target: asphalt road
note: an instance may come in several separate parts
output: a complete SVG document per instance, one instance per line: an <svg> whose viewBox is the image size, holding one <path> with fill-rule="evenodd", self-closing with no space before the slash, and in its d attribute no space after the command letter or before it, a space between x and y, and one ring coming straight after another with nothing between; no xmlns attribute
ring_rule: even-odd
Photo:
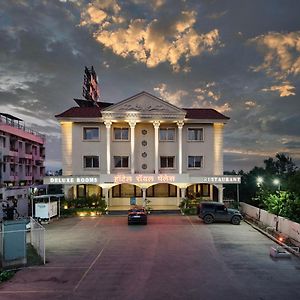
<svg viewBox="0 0 300 300"><path fill-rule="evenodd" d="M127 226L126 216L106 216L98 218L73 218L56 221L46 226L47 234L47 257L48 263L44 266L30 268L19 271L12 280L0 285L0 300L29 299L125 299L153 300L158 299L192 299L253 300L300 299L300 258L274 260L269 255L269 249L274 243L244 222L237 226L229 224L217 224L205 225L197 217L177 216L160 216L150 215L147 226L139 225Z"/></svg>

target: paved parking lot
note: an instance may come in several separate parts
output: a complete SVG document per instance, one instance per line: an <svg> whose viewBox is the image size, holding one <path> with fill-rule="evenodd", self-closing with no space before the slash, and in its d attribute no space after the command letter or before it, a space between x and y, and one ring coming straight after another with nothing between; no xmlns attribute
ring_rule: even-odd
<svg viewBox="0 0 300 300"><path fill-rule="evenodd" d="M228 224L219 224L205 225L196 217L150 215L147 226L127 226L126 216L107 216L96 218L73 218L58 220L46 226L47 234L47 257L48 263L44 266L29 268L18 272L12 280L0 285L0 299L125 299L240 299L281 300L286 298L293 299L300 299L300 262L298 258L274 260L269 256L269 248L274 243L244 222L239 227Z"/></svg>

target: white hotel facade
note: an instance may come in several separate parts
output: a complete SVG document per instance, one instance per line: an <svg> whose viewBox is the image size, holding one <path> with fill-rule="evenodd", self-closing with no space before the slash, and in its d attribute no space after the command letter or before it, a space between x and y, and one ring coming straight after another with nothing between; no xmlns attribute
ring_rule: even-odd
<svg viewBox="0 0 300 300"><path fill-rule="evenodd" d="M74 100L79 104L56 116L61 125L62 137L62 154L63 176L59 177L45 178L46 183L65 183L65 195L70 198L77 198L89 196L94 194L104 196L110 209L127 209L130 204L130 197L136 197L137 203L142 205L146 199L151 200L151 206L155 209L172 209L177 208L182 198L189 196L220 201L223 200L223 183L238 183L239 178L230 178L223 175L223 128L229 118L212 109L180 108L146 92L142 92L118 103L111 103L97 102L97 105L87 106L85 100Z"/></svg>

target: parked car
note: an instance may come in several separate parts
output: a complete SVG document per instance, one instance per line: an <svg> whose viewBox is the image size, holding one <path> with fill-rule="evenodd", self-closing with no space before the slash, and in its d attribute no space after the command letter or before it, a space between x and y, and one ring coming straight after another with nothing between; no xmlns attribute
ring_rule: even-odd
<svg viewBox="0 0 300 300"><path fill-rule="evenodd" d="M137 206L128 210L128 225L135 224L140 224L147 225L147 212L145 208L143 207L137 207Z"/></svg>
<svg viewBox="0 0 300 300"><path fill-rule="evenodd" d="M241 221L243 218L240 212L236 209L231 209L226 207L223 203L218 202L206 201L208 202L203 202L199 204L198 209L198 216L203 220L205 224L210 224L216 221L223 222L230 222L235 225L239 225Z"/></svg>

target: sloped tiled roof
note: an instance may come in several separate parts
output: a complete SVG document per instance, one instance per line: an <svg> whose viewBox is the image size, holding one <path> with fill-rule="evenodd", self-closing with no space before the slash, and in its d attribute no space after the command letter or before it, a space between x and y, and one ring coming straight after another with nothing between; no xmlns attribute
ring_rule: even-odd
<svg viewBox="0 0 300 300"><path fill-rule="evenodd" d="M213 109L197 108L182 108L187 112L186 117L188 119L223 119L227 120L230 119L230 118L224 115Z"/></svg>
<svg viewBox="0 0 300 300"><path fill-rule="evenodd" d="M65 117L68 118L97 118L102 116L100 107L95 106L93 107L73 107L60 114L59 114L54 117L61 118ZM230 118L224 115L213 109L198 108L184 108L184 109L187 113L185 118L188 119L220 119L226 120L230 119Z"/></svg>
<svg viewBox="0 0 300 300"><path fill-rule="evenodd" d="M54 116L57 118L61 118L65 117L70 118L97 118L102 116L101 112L99 107L95 106L91 107L73 107L60 114Z"/></svg>

